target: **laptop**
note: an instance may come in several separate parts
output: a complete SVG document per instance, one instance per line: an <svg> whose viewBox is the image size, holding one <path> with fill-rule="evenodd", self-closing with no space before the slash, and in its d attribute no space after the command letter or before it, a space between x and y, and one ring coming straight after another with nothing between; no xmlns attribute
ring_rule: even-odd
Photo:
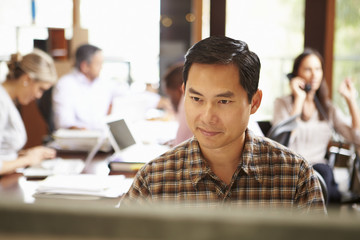
<svg viewBox="0 0 360 240"><path fill-rule="evenodd" d="M126 121L122 117L122 119L111 120L107 121L107 125L109 129L109 140L114 150L114 154L108 158L109 161L136 163L146 163L155 158L159 156L169 150L169 147L164 145L153 143L144 143L140 141L135 138Z"/></svg>
<svg viewBox="0 0 360 240"><path fill-rule="evenodd" d="M98 138L96 144L94 144L92 148L88 153L85 160L79 159L70 159L58 158L50 159L42 161L39 165L29 167L23 170L23 175L27 178L43 178L52 175L70 175L84 173L88 168L96 154L100 149L106 138L103 136Z"/></svg>

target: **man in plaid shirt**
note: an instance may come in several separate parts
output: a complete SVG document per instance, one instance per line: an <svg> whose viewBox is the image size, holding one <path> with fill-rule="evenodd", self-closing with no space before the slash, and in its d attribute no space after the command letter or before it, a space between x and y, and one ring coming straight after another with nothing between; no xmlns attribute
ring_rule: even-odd
<svg viewBox="0 0 360 240"><path fill-rule="evenodd" d="M257 55L249 50L245 42L222 36L213 36L199 42L189 49L185 57L185 63L183 71L186 119L194 137L180 144L147 164L139 170L130 189L121 201L121 206L135 203L140 204L145 204L162 202L174 204L178 206L199 206L214 207L227 205L234 206L264 208L268 209L289 208L293 212L326 214L326 209L320 185L310 165L299 155L279 144L263 137L255 136L247 127L250 115L255 113L260 105L262 97L262 91L258 89L260 66L260 61Z"/></svg>

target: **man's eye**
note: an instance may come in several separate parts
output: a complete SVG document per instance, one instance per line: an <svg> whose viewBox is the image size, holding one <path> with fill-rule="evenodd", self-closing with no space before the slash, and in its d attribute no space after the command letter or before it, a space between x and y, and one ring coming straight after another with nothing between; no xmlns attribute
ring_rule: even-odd
<svg viewBox="0 0 360 240"><path fill-rule="evenodd" d="M220 100L219 103L224 104L228 104L232 101L228 100Z"/></svg>
<svg viewBox="0 0 360 240"><path fill-rule="evenodd" d="M200 99L199 97L191 97L193 100L197 102L201 100Z"/></svg>

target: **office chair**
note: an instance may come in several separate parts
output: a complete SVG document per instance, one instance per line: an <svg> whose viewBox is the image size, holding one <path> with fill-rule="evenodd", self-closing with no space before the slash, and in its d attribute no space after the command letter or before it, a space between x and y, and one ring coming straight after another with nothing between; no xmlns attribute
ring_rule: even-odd
<svg viewBox="0 0 360 240"><path fill-rule="evenodd" d="M321 188L322 192L325 202L326 206L327 205L329 200L328 191L325 180L324 179L319 172L314 169L313 169L315 174L317 177L319 181Z"/></svg>
<svg viewBox="0 0 360 240"><path fill-rule="evenodd" d="M291 131L297 127L296 118L300 115L295 115L283 121L282 121L278 124L274 126L272 126L266 135L269 138L285 146L289 146L288 145L290 138Z"/></svg>
<svg viewBox="0 0 360 240"><path fill-rule="evenodd" d="M263 120L265 121L257 121L258 124L264 136L267 136L267 134L269 131L271 127L271 122L267 120Z"/></svg>
<svg viewBox="0 0 360 240"><path fill-rule="evenodd" d="M55 130L53 113L52 104L52 91L53 87L51 87L51 88L44 92L41 98L37 100L37 104L39 111L41 115L45 121L46 125L47 125L48 135L45 136L43 140L44 143L47 143L52 140L51 136L54 130Z"/></svg>

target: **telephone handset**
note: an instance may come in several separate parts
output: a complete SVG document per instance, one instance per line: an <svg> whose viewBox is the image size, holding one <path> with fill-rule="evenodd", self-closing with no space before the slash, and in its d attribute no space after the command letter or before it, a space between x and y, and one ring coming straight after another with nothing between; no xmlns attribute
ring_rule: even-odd
<svg viewBox="0 0 360 240"><path fill-rule="evenodd" d="M306 83L304 89L303 89L306 93L310 92L311 88L311 84L310 83Z"/></svg>
<svg viewBox="0 0 360 240"><path fill-rule="evenodd" d="M310 92L311 88L311 84L310 83L306 83L304 89L303 89L306 93ZM286 75L289 80L290 80L295 77L296 77L296 75L292 73L289 73Z"/></svg>

